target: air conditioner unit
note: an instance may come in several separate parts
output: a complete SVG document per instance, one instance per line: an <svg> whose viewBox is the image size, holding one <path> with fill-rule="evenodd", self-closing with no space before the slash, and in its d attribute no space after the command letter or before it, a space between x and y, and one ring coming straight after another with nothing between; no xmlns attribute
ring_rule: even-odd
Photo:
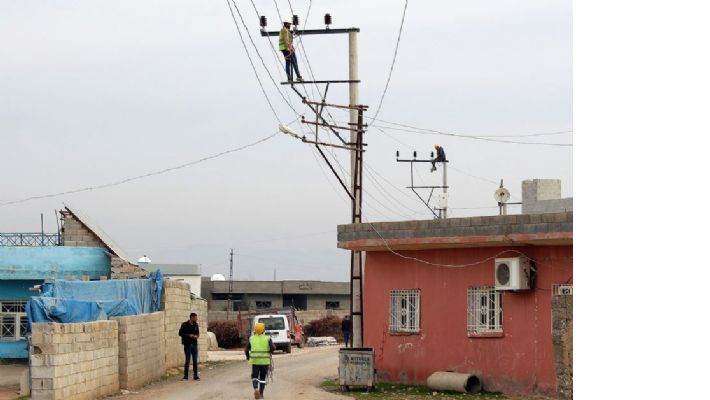
<svg viewBox="0 0 710 400"><path fill-rule="evenodd" d="M561 285L557 286L556 290L556 294L559 295L571 296L573 293L573 289L572 285L568 285L564 284L566 285Z"/></svg>
<svg viewBox="0 0 710 400"><path fill-rule="evenodd" d="M529 259L525 257L516 257L512 258L495 258L495 290L526 290L530 289L531 273L531 269Z"/></svg>

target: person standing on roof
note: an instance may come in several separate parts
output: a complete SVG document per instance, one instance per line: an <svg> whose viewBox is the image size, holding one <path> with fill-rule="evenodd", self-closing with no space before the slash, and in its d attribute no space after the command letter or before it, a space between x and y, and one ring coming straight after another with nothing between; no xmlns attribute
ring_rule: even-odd
<svg viewBox="0 0 710 400"><path fill-rule="evenodd" d="M432 161L432 167L430 172L433 172L437 170L436 166L436 162L445 162L446 160L446 156L443 147L442 147L435 143L434 147L436 151L436 156Z"/></svg>
<svg viewBox="0 0 710 400"><path fill-rule="evenodd" d="M299 71L294 47L293 46L293 35L290 30L291 22L285 21L279 35L279 49L285 57L285 68L288 82L293 82L293 71L295 70L298 82L303 80Z"/></svg>
<svg viewBox="0 0 710 400"><path fill-rule="evenodd" d="M252 382L254 390L254 399L263 399L264 390L267 382L267 377L271 363L271 355L276 349L270 337L264 335L265 327L265 323L257 323L255 326L254 335L251 336L245 350L246 357L252 367Z"/></svg>

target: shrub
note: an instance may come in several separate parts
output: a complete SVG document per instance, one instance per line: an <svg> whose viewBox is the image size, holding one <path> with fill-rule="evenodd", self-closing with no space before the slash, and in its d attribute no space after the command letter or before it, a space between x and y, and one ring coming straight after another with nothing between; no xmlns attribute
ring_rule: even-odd
<svg viewBox="0 0 710 400"><path fill-rule="evenodd" d="M304 332L307 337L313 337L332 336L341 341L343 340L341 325L342 319L337 316L331 315L310 322L304 326Z"/></svg>
<svg viewBox="0 0 710 400"><path fill-rule="evenodd" d="M213 320L208 322L208 331L212 332L215 334L219 347L228 349L235 348L240 346L243 338L241 337L239 327L239 321L235 320Z"/></svg>

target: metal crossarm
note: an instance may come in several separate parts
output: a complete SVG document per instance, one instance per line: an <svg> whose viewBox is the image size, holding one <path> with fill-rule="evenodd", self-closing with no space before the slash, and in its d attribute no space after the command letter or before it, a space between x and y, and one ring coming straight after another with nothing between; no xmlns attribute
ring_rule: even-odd
<svg viewBox="0 0 710 400"><path fill-rule="evenodd" d="M319 84L342 83L360 83L360 80L315 80L307 81L303 80L305 81L289 81L281 82L281 85L286 85L307 84Z"/></svg>
<svg viewBox="0 0 710 400"><path fill-rule="evenodd" d="M342 34L354 32L360 32L359 28L350 27L352 28L326 29L315 29L301 30L297 30L291 31L295 36L302 35L328 34ZM280 31L269 31L261 30L261 36L279 36Z"/></svg>

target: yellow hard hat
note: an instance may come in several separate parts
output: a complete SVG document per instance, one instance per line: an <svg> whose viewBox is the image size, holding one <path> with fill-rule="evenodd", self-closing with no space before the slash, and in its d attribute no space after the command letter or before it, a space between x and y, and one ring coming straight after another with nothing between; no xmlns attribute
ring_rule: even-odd
<svg viewBox="0 0 710 400"><path fill-rule="evenodd" d="M265 324L263 323L257 323L255 326L255 333L259 334L263 334L265 330Z"/></svg>
<svg viewBox="0 0 710 400"><path fill-rule="evenodd" d="M437 149L440 147L437 143L436 145L435 143L434 148L438 148Z"/></svg>

